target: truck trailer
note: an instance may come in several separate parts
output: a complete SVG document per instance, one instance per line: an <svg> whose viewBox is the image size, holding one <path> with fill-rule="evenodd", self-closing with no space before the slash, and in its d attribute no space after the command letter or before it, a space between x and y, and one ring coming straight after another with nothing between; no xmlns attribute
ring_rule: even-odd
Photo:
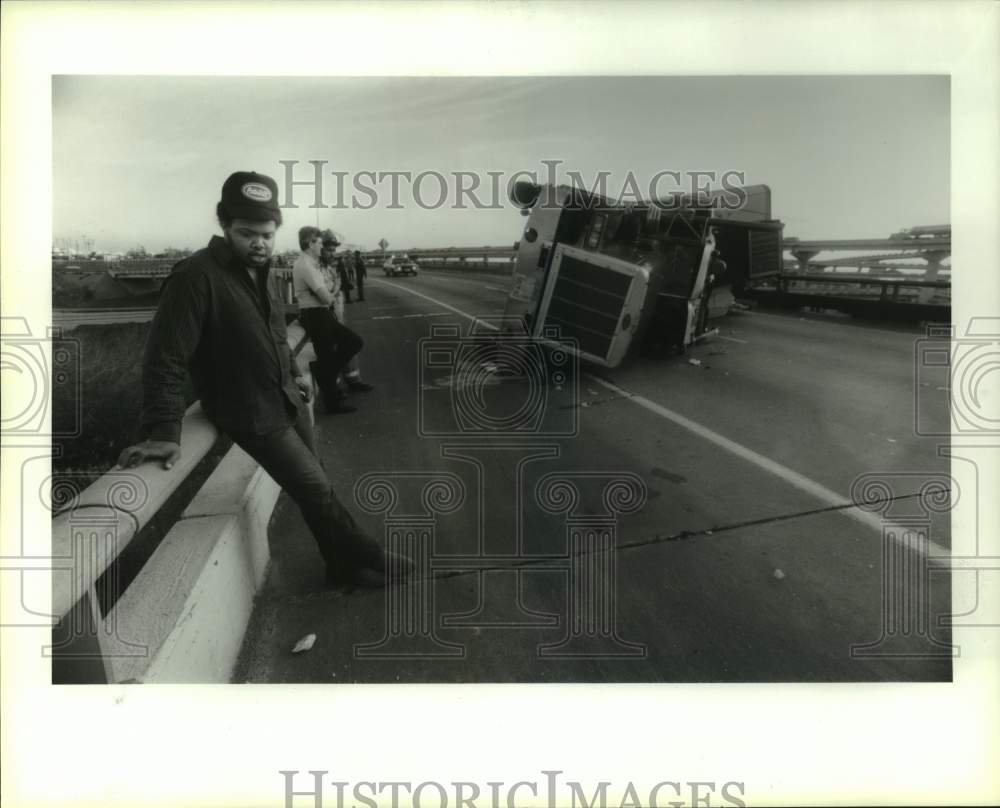
<svg viewBox="0 0 1000 808"><path fill-rule="evenodd" d="M518 182L511 189L511 200L527 218L517 249L503 323L510 336L527 336L552 346L571 349L584 361L613 369L643 347L682 351L712 331L717 320L731 310L736 297L754 281L781 273L783 223L771 217L771 191L765 184L624 205L580 188Z"/></svg>

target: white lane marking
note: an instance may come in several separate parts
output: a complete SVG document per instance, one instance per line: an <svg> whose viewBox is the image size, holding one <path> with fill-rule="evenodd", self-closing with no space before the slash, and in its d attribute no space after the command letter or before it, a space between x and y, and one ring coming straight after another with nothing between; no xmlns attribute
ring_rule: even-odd
<svg viewBox="0 0 1000 808"><path fill-rule="evenodd" d="M455 307L405 286L382 280L374 280L375 283L392 287L421 298L444 308L470 320L475 324L481 325L491 330L499 330L499 328L494 324L469 314Z"/></svg>
<svg viewBox="0 0 1000 808"><path fill-rule="evenodd" d="M746 340L724 336L725 335L715 335L720 339L721 339L741 344L748 344Z"/></svg>
<svg viewBox="0 0 1000 808"><path fill-rule="evenodd" d="M628 391L596 375L585 373L586 377L625 398L733 454L782 479L789 484L831 506L841 508L842 514L883 535L887 533L897 542L903 542L903 537L908 531L902 527L878 518L875 514L862 510L858 506L849 507L852 503L828 488L776 462L642 396ZM394 284L389 284L448 309L474 322L498 331L496 326L431 297L408 288ZM929 560L936 561L948 559L950 551L928 538L927 547Z"/></svg>
<svg viewBox="0 0 1000 808"><path fill-rule="evenodd" d="M435 317L448 316L447 312L435 312L431 313L414 313L399 315L382 315L371 317L372 320L388 320L399 319L416 318Z"/></svg>
<svg viewBox="0 0 1000 808"><path fill-rule="evenodd" d="M591 380L625 398L733 454L780 478L794 487L816 498L828 505L838 507L848 506L852 503L835 492L781 464L764 456L640 395L624 389L611 382L594 375L587 374ZM896 541L901 541L905 529L881 519L871 512L852 507L841 512L845 515L881 533L888 529ZM928 546L931 556L947 557L951 552L929 539Z"/></svg>
<svg viewBox="0 0 1000 808"><path fill-rule="evenodd" d="M509 290L508 288L492 285L484 281L466 278L457 278L438 275L434 276L425 275L424 278L432 277L436 280L443 280L449 283L462 283L474 286L481 289L486 289L497 292L506 294Z"/></svg>

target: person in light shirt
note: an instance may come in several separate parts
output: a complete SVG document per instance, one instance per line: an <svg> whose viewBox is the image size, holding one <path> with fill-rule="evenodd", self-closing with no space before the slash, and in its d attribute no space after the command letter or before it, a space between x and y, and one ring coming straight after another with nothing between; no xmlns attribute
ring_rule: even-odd
<svg viewBox="0 0 1000 808"><path fill-rule="evenodd" d="M327 287L334 299L332 310L339 323L346 326L345 298L344 294L341 274L338 270L336 252L336 248L341 244L332 230L327 229L322 232L323 244L320 260L320 267L325 279ZM358 361L358 354L354 354L349 361L343 373L348 390L354 392L366 392L372 390L372 386L362 381Z"/></svg>
<svg viewBox="0 0 1000 808"><path fill-rule="evenodd" d="M341 414L353 412L357 409L347 403L345 394L341 391L338 382L339 376L350 360L364 346L360 335L338 322L332 310L334 298L321 271L319 261L322 249L322 232L316 227L306 226L299 229L299 243L301 251L292 268L293 285L300 312L299 319L313 345L317 358L312 368L328 414Z"/></svg>

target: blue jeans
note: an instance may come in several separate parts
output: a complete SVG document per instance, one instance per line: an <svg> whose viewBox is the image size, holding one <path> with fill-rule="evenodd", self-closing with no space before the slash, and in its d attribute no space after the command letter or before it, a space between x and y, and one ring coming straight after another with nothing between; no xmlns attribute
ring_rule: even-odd
<svg viewBox="0 0 1000 808"><path fill-rule="evenodd" d="M297 504L318 545L329 572L348 566L380 566L382 557L381 546L365 533L337 497L316 453L314 437L306 408L302 407L295 425L263 435L229 433L233 441L247 452Z"/></svg>

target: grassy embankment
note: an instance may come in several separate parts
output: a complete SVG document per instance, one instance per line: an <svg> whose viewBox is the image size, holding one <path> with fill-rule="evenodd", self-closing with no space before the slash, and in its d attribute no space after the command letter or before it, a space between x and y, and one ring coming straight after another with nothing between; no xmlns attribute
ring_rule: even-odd
<svg viewBox="0 0 1000 808"><path fill-rule="evenodd" d="M149 323L127 323L121 324L80 326L65 334L62 339L71 341L79 362L72 372L77 376L66 384L53 384L52 419L55 434L75 432L71 437L54 437L53 471L56 475L72 473L75 486L80 484L82 475L98 477L112 466L123 448L140 439L141 381L141 360ZM194 401L189 386L188 399Z"/></svg>

